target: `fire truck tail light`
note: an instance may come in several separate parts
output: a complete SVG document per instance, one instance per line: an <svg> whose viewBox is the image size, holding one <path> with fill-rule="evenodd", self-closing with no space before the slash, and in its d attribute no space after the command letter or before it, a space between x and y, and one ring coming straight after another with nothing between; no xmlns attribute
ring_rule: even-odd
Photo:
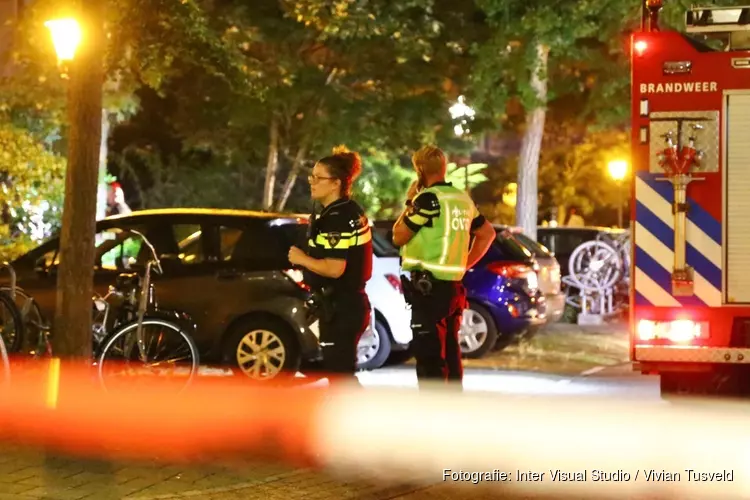
<svg viewBox="0 0 750 500"><path fill-rule="evenodd" d="M661 339L671 341L677 343L687 343L699 338L707 338L709 333L708 323L704 322L696 322L689 320L679 320L662 322L658 322L650 320L640 320L637 326L637 336L639 340L646 341Z"/></svg>
<svg viewBox="0 0 750 500"><path fill-rule="evenodd" d="M646 50L648 46L647 42L643 40L639 40L634 42L634 46L633 47L637 55L642 55Z"/></svg>

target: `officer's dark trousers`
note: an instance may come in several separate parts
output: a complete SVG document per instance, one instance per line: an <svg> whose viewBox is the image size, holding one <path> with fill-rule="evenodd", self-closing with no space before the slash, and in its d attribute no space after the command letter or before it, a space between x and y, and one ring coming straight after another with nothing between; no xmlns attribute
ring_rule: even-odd
<svg viewBox="0 0 750 500"><path fill-rule="evenodd" d="M441 381L450 382L452 387L460 389L462 385L463 371L461 353L458 335L465 306L465 290L461 282L436 281L430 295L414 294L412 306L412 328L413 334L412 347L416 360L418 382Z"/></svg>
<svg viewBox="0 0 750 500"><path fill-rule="evenodd" d="M333 316L329 319L320 318L320 340L323 357L322 367L326 373L332 375L331 382L335 383L340 381L352 384L359 384L355 375L356 367L356 355L358 342L370 323L371 308L367 295L363 292L351 292L349 293L337 293L332 296L333 304Z"/></svg>

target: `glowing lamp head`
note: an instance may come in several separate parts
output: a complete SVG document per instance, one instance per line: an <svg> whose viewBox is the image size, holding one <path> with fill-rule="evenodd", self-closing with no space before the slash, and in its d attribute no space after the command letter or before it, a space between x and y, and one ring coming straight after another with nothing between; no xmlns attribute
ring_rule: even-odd
<svg viewBox="0 0 750 500"><path fill-rule="evenodd" d="M53 20L45 22L45 26L50 30L52 41L59 61L69 61L73 59L76 51L82 39L82 31L80 25L75 19L69 18Z"/></svg>
<svg viewBox="0 0 750 500"><path fill-rule="evenodd" d="M608 168L610 175L614 180L619 181L625 178L627 174L628 166L626 161L622 160L614 160L609 162Z"/></svg>
<svg viewBox="0 0 750 500"><path fill-rule="evenodd" d="M639 40L635 42L633 47L637 55L642 55L646 50L648 46L647 42L643 40Z"/></svg>

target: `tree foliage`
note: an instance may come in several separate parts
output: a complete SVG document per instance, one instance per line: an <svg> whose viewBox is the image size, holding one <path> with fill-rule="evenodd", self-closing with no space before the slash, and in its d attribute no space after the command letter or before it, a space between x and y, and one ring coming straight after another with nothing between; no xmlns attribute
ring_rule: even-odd
<svg viewBox="0 0 750 500"><path fill-rule="evenodd" d="M2 175L0 186L0 198L3 210L3 222L0 228L0 260L10 260L20 255L58 229L60 220L64 182L65 161L41 145L32 133L5 123L0 123L0 171Z"/></svg>

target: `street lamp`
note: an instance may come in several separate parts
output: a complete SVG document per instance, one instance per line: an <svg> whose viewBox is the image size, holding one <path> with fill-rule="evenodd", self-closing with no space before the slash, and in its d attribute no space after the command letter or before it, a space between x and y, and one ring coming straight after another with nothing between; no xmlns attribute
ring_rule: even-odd
<svg viewBox="0 0 750 500"><path fill-rule="evenodd" d="M59 61L72 61L82 38L82 31L79 22L72 18L65 18L63 19L50 20L44 23L44 24L50 31L53 44Z"/></svg>
<svg viewBox="0 0 750 500"><path fill-rule="evenodd" d="M475 110L466 104L464 96L459 96L457 102L449 108L449 112L454 120L460 119L460 122L454 126L454 131L455 135L460 137L471 131L467 127L465 130L464 126L468 125L468 121L472 120L476 114Z"/></svg>
<svg viewBox="0 0 750 500"><path fill-rule="evenodd" d="M622 183L628 172L628 163L623 160L613 160L608 163L608 170L610 175L617 185L617 198L618 220L618 227L623 227L623 216Z"/></svg>
<svg viewBox="0 0 750 500"><path fill-rule="evenodd" d="M76 3L75 16L47 20L44 25L49 29L59 63L67 70L68 62L70 67L67 104L67 166L59 248L60 262L57 268L57 290L54 331L62 334L54 336L53 346L56 356L91 360L92 333L91 298L94 292L93 285L95 254L97 188L101 146L102 102L106 40L104 32L105 0L86 0Z"/></svg>
<svg viewBox="0 0 750 500"><path fill-rule="evenodd" d="M457 137L461 137L470 132L468 126L468 122L473 119L476 113L474 109L469 106L465 103L465 98L462 94L453 105L449 108L449 112L453 120L460 120L460 122L454 125L454 132ZM470 191L469 182L468 163L465 167L465 188L468 193Z"/></svg>

